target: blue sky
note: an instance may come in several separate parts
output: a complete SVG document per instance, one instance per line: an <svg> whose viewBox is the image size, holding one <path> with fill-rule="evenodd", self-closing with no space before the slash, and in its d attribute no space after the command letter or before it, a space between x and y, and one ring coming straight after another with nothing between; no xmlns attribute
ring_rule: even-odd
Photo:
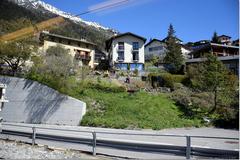
<svg viewBox="0 0 240 160"><path fill-rule="evenodd" d="M132 32L145 37L148 39L153 38L163 39L167 34L169 24L172 23L176 32L176 35L185 42L202 40L207 39L211 39L214 31L217 31L218 35L225 34L231 36L233 40L238 38L239 19L238 14L239 7L238 0L129 0L134 2L125 3L120 7L114 8L100 12L82 15L81 18L88 21L94 21L106 27L109 27L117 30L121 32ZM109 0L42 0L62 10L73 14L77 14L92 8L97 7L99 3L103 3Z"/></svg>

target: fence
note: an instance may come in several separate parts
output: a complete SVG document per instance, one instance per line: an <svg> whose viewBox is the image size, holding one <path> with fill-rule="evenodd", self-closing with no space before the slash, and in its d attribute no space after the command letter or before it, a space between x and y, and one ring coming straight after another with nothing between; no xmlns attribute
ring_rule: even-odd
<svg viewBox="0 0 240 160"><path fill-rule="evenodd" d="M32 128L32 133L30 133L32 141L32 145L36 144L37 133L38 129L49 130L64 131L71 132L88 133L92 135L92 138L88 141L89 143L92 147L92 155L96 155L97 153L96 148L98 144L97 142L99 141L99 145L105 143L105 146L110 145L108 144L115 146L113 145L114 141L109 140L109 141L97 139L97 134L105 134L126 135L147 136L168 137L178 137L185 138L186 140L186 146L182 146L182 147L178 146L174 146L170 147L171 146L165 146L165 150L166 149L174 149L179 150L184 152L187 159L190 159L194 152L194 155L214 157L213 153L220 155L221 156L227 155L227 158L239 158L239 151L225 150L213 149L199 148L193 147L191 146L191 142L193 138L210 139L220 139L235 140L239 140L239 138L220 137L202 136L179 135L171 134L152 134L142 133L144 134L138 133L119 133L111 132L91 131L76 130L70 129L49 128L47 127L36 127L19 125L9 124L4 124L4 125L20 127ZM143 144L139 145L146 149L155 149L156 145L151 145L149 144L144 146ZM125 145L125 147L126 148L131 148L131 145L130 147L126 147L126 146L131 144L127 143L115 142L115 145ZM8 132L3 130L3 134L10 133ZM164 146L160 145L157 146L160 147L158 146L164 147ZM41 136L39 136L39 139L41 139ZM133 147L136 144L132 144ZM66 137L64 138L68 138L70 137ZM74 138L73 140L70 141L74 141ZM57 140L57 138L54 139ZM46 134L45 137L46 139ZM218 157L217 155L215 156Z"/></svg>

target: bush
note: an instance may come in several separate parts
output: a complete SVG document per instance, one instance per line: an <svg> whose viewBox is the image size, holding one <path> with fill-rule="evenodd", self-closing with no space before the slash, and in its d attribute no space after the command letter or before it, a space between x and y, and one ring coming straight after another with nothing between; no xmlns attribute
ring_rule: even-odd
<svg viewBox="0 0 240 160"><path fill-rule="evenodd" d="M214 96L210 93L208 92L196 93L198 92L193 92L188 88L184 86L180 86L179 84L179 88L172 92L171 97L176 103L178 105L179 105L185 114L185 116L192 117L202 117L206 116L213 106L212 96Z"/></svg>
<svg viewBox="0 0 240 160"><path fill-rule="evenodd" d="M106 92L114 92L112 93L125 92L126 90L127 89L123 86L117 85L113 83L104 81L102 80L99 81L101 82L87 81L83 83L82 83L84 88L89 88L99 90Z"/></svg>
<svg viewBox="0 0 240 160"><path fill-rule="evenodd" d="M139 74L139 72L136 68L133 72L134 76L136 76L136 78Z"/></svg>
<svg viewBox="0 0 240 160"><path fill-rule="evenodd" d="M163 83L165 87L170 87L168 88L174 89L174 84L177 83L184 83L186 81L187 77L188 76L182 75L175 75L168 73L163 73L159 74L155 73L151 73L148 75L149 79L152 79L152 77L161 77L163 79Z"/></svg>

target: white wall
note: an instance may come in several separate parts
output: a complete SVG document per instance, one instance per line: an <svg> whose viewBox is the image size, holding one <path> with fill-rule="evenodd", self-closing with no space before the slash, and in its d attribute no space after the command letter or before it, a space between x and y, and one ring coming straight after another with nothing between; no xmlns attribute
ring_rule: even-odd
<svg viewBox="0 0 240 160"><path fill-rule="evenodd" d="M111 53L109 54L112 54L112 60L111 58L112 64L119 61L117 61L118 55L117 48L118 50L118 42L124 42L124 61L121 63L143 63L145 62L144 55L144 41L140 39L133 36L127 35L126 36L120 37L113 40L112 45L112 50L110 50ZM138 42L139 44L139 61L136 62L132 60L132 43L134 42Z"/></svg>
<svg viewBox="0 0 240 160"><path fill-rule="evenodd" d="M187 59L191 57L188 55L191 51L186 49L183 47L181 47L181 51L184 58L185 59Z"/></svg>

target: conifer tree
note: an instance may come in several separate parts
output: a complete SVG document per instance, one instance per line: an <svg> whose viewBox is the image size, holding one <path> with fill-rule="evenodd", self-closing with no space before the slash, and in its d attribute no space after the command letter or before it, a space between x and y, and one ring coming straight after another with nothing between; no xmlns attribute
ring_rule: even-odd
<svg viewBox="0 0 240 160"><path fill-rule="evenodd" d="M177 38L175 34L175 31L172 24L170 24L168 31L167 41L166 42L167 46L167 50L166 55L164 59L164 62L170 65L169 67L169 71L172 73L177 73L181 70L182 66L184 63L184 59L182 55L181 48L180 44L178 43L177 42Z"/></svg>
<svg viewBox="0 0 240 160"><path fill-rule="evenodd" d="M218 38L217 32L215 31L212 38L212 42L215 43L219 43L219 39Z"/></svg>

